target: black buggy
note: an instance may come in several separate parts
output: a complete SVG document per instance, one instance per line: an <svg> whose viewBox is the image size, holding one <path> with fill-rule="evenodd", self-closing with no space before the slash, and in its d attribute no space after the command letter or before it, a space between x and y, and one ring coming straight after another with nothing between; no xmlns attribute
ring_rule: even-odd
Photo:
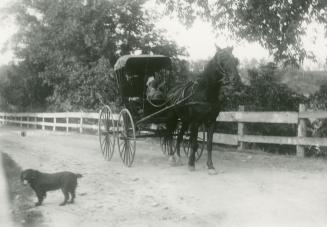
<svg viewBox="0 0 327 227"><path fill-rule="evenodd" d="M118 107L106 105L100 110L98 128L101 151L106 160L110 160L114 152L116 140L120 156L126 166L131 166L134 160L136 148L136 140L139 138L156 137L163 137L165 130L164 125L167 121L169 112L183 102L169 104L166 98L169 91L174 83L174 79L171 73L172 69L172 63L170 58L162 55L126 55L119 58L114 66L115 78L119 92L120 105ZM187 133L184 137L183 149L188 156L189 150L189 146L187 141ZM199 135L199 140L204 141L206 136L203 129ZM204 143L197 152L197 158L200 158L204 147ZM163 152L167 154L167 149L173 149L162 143ZM116 113L112 112L116 109Z"/></svg>

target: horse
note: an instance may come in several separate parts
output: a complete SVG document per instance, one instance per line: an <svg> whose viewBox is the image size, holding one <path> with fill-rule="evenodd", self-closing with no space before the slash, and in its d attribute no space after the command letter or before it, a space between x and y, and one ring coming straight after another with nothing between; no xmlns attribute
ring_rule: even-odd
<svg viewBox="0 0 327 227"><path fill-rule="evenodd" d="M233 56L232 52L233 48L229 47L222 49L218 47L214 56L207 64L204 68L204 70L195 81L190 81L181 85L177 85L172 88L167 98L170 104L176 104L174 111L172 111L167 119L165 126L166 130L165 141L171 147L168 151L171 160L174 161L174 153L172 146L173 135L178 131L178 122L181 121L181 126L178 133L176 144L176 152L179 159L180 157L180 145L183 139L183 135L188 129L190 132L189 142L191 149L188 162L188 167L190 171L195 171L195 153L198 147L198 129L200 125L205 124L207 135L207 165L209 174L217 174L212 161L212 145L213 135L215 128L216 120L222 108L223 89L224 85L238 81L240 81L240 79L237 67L239 63L238 59Z"/></svg>

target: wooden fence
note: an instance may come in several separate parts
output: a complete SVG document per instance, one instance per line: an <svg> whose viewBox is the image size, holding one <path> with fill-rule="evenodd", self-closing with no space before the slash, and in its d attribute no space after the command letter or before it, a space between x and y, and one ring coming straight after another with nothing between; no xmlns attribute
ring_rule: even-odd
<svg viewBox="0 0 327 227"><path fill-rule="evenodd" d="M240 150L244 149L244 143L250 143L276 144L285 145L295 145L297 148L297 155L303 157L304 155L304 145L312 145L327 146L327 138L306 137L306 126L305 119L322 119L327 118L327 112L317 111L314 112L305 110L304 105L300 105L299 112L250 112L244 111L244 107L240 107L239 112L222 112L216 120L220 122L236 122L238 125L238 134L232 134L214 133L214 142L217 143L237 146ZM0 124L10 124L22 127L33 128L45 130L59 130L68 132L74 130L78 131L81 133L86 130L97 130L98 113L72 112L65 113L0 113ZM247 123L262 123L285 124L297 125L297 136L290 137L278 136L249 135L245 134L245 127Z"/></svg>

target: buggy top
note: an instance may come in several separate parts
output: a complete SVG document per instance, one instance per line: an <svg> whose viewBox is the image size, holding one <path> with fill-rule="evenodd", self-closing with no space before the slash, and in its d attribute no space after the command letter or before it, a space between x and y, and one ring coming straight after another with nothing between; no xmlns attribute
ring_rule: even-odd
<svg viewBox="0 0 327 227"><path fill-rule="evenodd" d="M147 85L147 80L151 77L155 75L156 79L161 82L165 82L164 92L167 92L171 83L171 58L161 55L124 55L118 59L114 66L116 80L120 95L122 99L124 105L131 111L134 116L136 115L133 107L137 106L139 107L146 108L147 104L145 100ZM137 98L141 101L141 105L136 103L132 104L130 101Z"/></svg>
<svg viewBox="0 0 327 227"><path fill-rule="evenodd" d="M147 69L150 70L158 69L163 68L171 68L171 62L170 58L162 55L124 55L117 60L114 66L114 70L117 71L123 69L123 68L128 69L134 71L143 71Z"/></svg>

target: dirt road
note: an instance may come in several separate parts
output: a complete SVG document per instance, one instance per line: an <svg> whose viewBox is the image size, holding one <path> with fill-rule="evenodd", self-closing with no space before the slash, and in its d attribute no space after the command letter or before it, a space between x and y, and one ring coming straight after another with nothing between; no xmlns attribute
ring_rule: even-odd
<svg viewBox="0 0 327 227"><path fill-rule="evenodd" d="M229 226L233 227L252 226L292 226L296 227L307 226L327 226L327 164L326 160L304 159L287 156L268 155L263 153L236 152L224 149L215 150L213 156L215 166L219 173L218 175L208 175L205 166L205 155L196 164L196 172L189 172L186 166L170 167L157 142L152 140L141 141L137 143L137 150L134 166L130 168L124 167L116 151L111 162L105 161L100 154L97 136L47 132L36 130L27 131L27 137L21 137L19 128L8 128L1 126L0 131L0 151L6 153L23 168L35 168L45 172L51 172L67 170L84 174L78 185L76 203L62 207L57 205L64 199L61 192L57 191L49 193L42 207L28 208L43 213L44 226L158 226Z"/></svg>

